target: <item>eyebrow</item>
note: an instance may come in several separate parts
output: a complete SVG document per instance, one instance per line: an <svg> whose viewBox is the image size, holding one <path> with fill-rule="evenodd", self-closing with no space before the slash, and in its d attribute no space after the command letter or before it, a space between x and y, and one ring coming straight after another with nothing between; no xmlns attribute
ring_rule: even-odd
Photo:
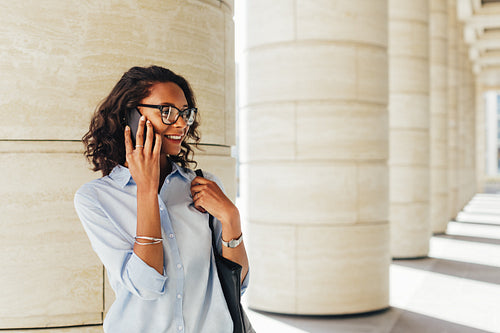
<svg viewBox="0 0 500 333"><path fill-rule="evenodd" d="M175 105L175 104L168 102L164 102L166 103L160 103L160 105L169 106L177 107ZM189 106L190 105L186 104L182 106L182 108L189 107Z"/></svg>

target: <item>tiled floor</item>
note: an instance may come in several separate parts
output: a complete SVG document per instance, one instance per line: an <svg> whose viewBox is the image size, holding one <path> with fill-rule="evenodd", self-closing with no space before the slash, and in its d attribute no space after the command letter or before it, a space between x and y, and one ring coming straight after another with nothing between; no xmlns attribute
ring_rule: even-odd
<svg viewBox="0 0 500 333"><path fill-rule="evenodd" d="M305 333L336 333L425 333L500 332L500 195L478 194L458 216L457 220L449 223L446 234L432 237L429 258L413 260L394 260L390 268L391 286L390 309L376 313L354 316L310 317L289 316L263 313L249 310L248 314L258 333L276 332Z"/></svg>

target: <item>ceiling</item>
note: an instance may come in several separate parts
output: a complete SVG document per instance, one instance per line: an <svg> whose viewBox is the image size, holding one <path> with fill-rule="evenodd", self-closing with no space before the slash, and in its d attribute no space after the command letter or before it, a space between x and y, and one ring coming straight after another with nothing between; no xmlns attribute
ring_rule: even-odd
<svg viewBox="0 0 500 333"><path fill-rule="evenodd" d="M458 0L457 5L457 12L459 20L464 23L464 38L469 47L469 57L473 63L473 68L479 82L487 86L500 87L500 0Z"/></svg>

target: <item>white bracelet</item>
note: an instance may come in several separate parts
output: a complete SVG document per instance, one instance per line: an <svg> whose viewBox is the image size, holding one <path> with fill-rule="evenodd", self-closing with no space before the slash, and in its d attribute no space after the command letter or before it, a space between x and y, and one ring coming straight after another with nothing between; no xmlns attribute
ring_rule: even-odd
<svg viewBox="0 0 500 333"><path fill-rule="evenodd" d="M153 245L158 244L162 242L162 240L151 242L139 242L136 240L135 239L135 243L139 245Z"/></svg>
<svg viewBox="0 0 500 333"><path fill-rule="evenodd" d="M136 235L135 240L146 240L157 241L161 241L164 239L160 238L151 237L143 236L137 236Z"/></svg>
<svg viewBox="0 0 500 333"><path fill-rule="evenodd" d="M152 245L161 243L163 240L162 238L158 238L142 236L136 236L135 239L135 243L136 243L140 245ZM152 242L140 242L137 240L147 240Z"/></svg>

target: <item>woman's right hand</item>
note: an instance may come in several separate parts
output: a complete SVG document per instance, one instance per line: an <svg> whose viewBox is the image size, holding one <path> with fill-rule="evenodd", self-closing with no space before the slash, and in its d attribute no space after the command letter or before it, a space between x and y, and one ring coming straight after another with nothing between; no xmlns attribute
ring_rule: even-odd
<svg viewBox="0 0 500 333"><path fill-rule="evenodd" d="M161 136L155 132L150 121L143 115L140 119L135 142L137 146L133 147L130 126L125 126L125 137L126 159L127 165L133 178L137 185L138 190L157 190L159 185L160 167ZM144 139L144 130L147 126L146 137Z"/></svg>

